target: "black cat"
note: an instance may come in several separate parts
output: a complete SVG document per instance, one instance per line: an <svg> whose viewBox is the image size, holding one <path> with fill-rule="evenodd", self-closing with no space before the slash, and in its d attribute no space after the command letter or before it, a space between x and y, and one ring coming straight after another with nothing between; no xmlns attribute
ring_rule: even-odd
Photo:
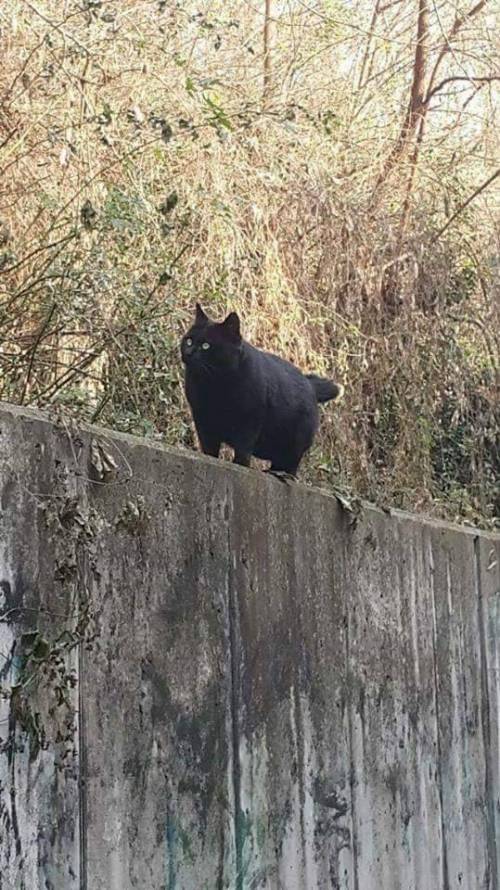
<svg viewBox="0 0 500 890"><path fill-rule="evenodd" d="M251 456L271 461L271 472L295 475L303 455L311 445L319 423L318 402L325 402L341 395L342 386L313 375L304 375L293 365L275 355L260 350L241 339L239 317L234 311L221 323L213 322L197 303L195 322L181 342L181 353L185 368L185 388L203 453L217 457L223 442L234 448L234 462L249 467Z"/></svg>

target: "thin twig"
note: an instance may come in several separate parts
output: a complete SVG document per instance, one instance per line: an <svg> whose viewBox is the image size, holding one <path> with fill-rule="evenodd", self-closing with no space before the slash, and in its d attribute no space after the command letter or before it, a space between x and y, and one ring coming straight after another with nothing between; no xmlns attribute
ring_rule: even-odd
<svg viewBox="0 0 500 890"><path fill-rule="evenodd" d="M469 204L492 184L500 175L500 167L468 197L466 201L462 203L459 207L437 233L434 237L434 242L438 240L448 228L466 208Z"/></svg>
<svg viewBox="0 0 500 890"><path fill-rule="evenodd" d="M24 403L24 399L26 394L31 376L31 374L37 349L42 339L45 332L50 324L50 322L57 307L57 303L55 300L44 322L41 327L36 339L31 350L31 353L25 380L19 401L20 406Z"/></svg>

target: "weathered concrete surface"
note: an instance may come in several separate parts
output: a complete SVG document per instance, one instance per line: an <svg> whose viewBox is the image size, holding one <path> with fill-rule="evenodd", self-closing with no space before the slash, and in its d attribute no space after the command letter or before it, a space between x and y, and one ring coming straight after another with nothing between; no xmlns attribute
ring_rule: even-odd
<svg viewBox="0 0 500 890"><path fill-rule="evenodd" d="M259 474L96 429L77 431L4 405L0 415L1 524L0 529L0 680L6 696L0 704L0 890L334 890L499 890L500 858L500 540L495 536L367 509L354 529L333 498L299 485L288 486Z"/></svg>

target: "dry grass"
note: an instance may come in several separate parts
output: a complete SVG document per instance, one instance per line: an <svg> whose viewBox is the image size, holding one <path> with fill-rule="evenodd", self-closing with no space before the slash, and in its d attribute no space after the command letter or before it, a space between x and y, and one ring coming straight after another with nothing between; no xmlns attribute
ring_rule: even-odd
<svg viewBox="0 0 500 890"><path fill-rule="evenodd" d="M263 4L231 3L69 2L12 0L0 16L5 51L0 79L0 354L3 399L44 407L61 405L76 416L190 446L195 442L181 387L177 343L197 300L216 315L234 307L242 314L246 336L310 369L335 376L347 386L343 404L324 412L322 431L304 473L310 480L350 490L377 501L490 524L499 513L499 280L498 179L461 210L468 197L493 174L498 145L494 82L457 81L434 103L410 189L411 145L378 187L377 181L400 130L411 79L415 9L407 0L382 14L370 38L371 7L278 2L271 26L270 82L263 95ZM495 66L492 13L470 23L455 42L442 76L459 76L466 65L476 78L490 76ZM456 12L445 4L432 19L431 53L435 59Z"/></svg>

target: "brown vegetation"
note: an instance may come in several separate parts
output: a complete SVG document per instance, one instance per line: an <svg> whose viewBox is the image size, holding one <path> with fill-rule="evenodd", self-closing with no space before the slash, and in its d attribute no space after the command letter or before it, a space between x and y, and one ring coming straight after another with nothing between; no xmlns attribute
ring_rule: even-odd
<svg viewBox="0 0 500 890"><path fill-rule="evenodd" d="M197 299L216 316L236 306L252 342L269 347L309 370L333 375L347 386L343 403L324 412L321 434L304 471L309 479L382 502L490 524L499 514L499 344L500 340L498 190L498 12L488 0L469 5L429 0L360 0L217 2L126 0L10 0L0 11L0 335L1 399L28 405L63 408L77 417L191 447L195 442L181 386L178 341Z"/></svg>

